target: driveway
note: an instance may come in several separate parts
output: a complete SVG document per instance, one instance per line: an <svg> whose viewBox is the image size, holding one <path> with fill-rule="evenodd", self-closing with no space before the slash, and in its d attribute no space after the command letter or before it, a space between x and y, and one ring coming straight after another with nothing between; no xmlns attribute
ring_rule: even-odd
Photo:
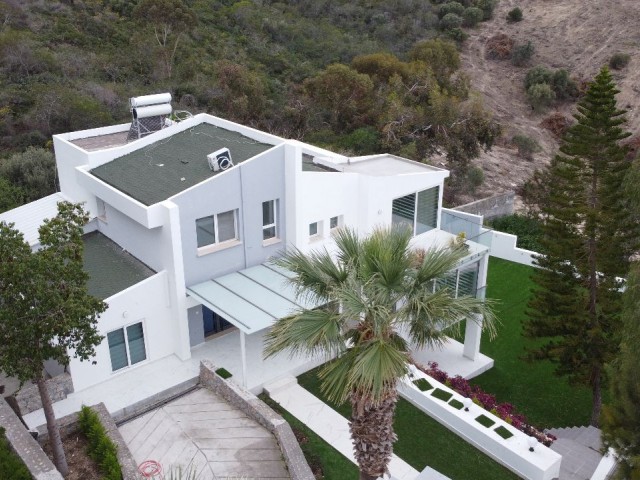
<svg viewBox="0 0 640 480"><path fill-rule="evenodd" d="M164 472L181 467L183 471L196 472L198 480L219 480L227 477L249 479L290 479L277 443L272 434L241 411L230 405L222 398L207 389L201 388L120 426L120 431L138 465L147 460L153 460L160 463Z"/></svg>

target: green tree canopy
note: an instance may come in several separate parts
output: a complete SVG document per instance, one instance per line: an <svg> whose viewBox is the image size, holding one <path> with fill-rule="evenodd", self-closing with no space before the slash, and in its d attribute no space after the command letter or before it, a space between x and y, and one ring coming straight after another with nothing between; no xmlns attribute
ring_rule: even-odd
<svg viewBox="0 0 640 480"><path fill-rule="evenodd" d="M622 186L631 162L625 159L626 149L619 143L629 135L621 127L625 120L622 111L617 108L615 96L618 92L607 69L603 68L590 85L575 114L577 122L565 135L559 153L531 187L538 190L530 197L538 199L542 220L542 235L536 271L533 278L537 286L529 306L529 321L524 331L529 337L542 340L539 347L531 350L529 358L550 360L556 364L556 373L567 377L571 383L590 385L593 393L592 424L597 426L600 414L604 364L612 359L618 348L621 278L626 276L630 258L638 246L638 225L624 203Z"/></svg>
<svg viewBox="0 0 640 480"><path fill-rule="evenodd" d="M362 479L375 479L384 474L391 456L395 436L392 423L397 397L397 382L407 374L410 358L409 343L399 334L402 329L418 347L440 345L445 337L444 330L448 327L455 328L461 320L476 321L484 315L484 326L493 331L493 314L479 298L465 296L456 298L448 287L433 291L434 282L455 267L465 254L461 248L414 251L408 246L413 233L407 229L379 229L363 240L353 230L343 229L336 234L337 253L336 260L326 250L306 255L299 251L286 254L277 264L296 274L292 281L299 295L316 300L326 305L317 309L301 311L278 321L266 336L266 354L273 355L282 351L304 355L324 354L333 359L320 370L322 389L330 399L340 402L350 400L352 407L350 428Z"/></svg>
<svg viewBox="0 0 640 480"><path fill-rule="evenodd" d="M640 342L640 263L635 262L628 278L624 295L624 308L622 316L622 326L620 352L618 356L609 366L609 373L611 380L611 402L603 407L602 425L605 444L615 449L620 460L620 478L631 480L640 480L640 350L638 346Z"/></svg>
<svg viewBox="0 0 640 480"><path fill-rule="evenodd" d="M87 289L88 274L83 270L83 227L88 218L81 206L62 201L58 206L59 213L55 218L46 220L39 230L41 248L35 252L24 240L23 235L10 225L0 221L0 340L0 370L24 382L32 380L38 385L53 447L56 466L65 476L67 467L51 402L44 380L43 368L44 362L51 359L64 365L68 364L70 353L82 360L89 360L94 354L94 348L103 340L97 330L97 318L106 308L106 304L88 294Z"/></svg>

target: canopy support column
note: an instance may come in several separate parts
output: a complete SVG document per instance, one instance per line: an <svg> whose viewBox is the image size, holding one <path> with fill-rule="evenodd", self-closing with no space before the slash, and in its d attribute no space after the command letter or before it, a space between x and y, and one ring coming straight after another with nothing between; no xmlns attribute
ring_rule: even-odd
<svg viewBox="0 0 640 480"><path fill-rule="evenodd" d="M242 375L242 386L247 389L247 368L246 355L245 334L243 331L240 331L240 341L241 353Z"/></svg>

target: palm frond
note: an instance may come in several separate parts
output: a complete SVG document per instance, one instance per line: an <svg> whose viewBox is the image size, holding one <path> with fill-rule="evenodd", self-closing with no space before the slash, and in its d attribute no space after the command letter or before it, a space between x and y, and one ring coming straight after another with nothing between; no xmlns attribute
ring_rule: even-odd
<svg viewBox="0 0 640 480"><path fill-rule="evenodd" d="M453 249L446 247L439 247L426 250L421 263L416 267L414 288L424 288L424 285L433 280L444 276L449 272L454 269L466 254L465 250L459 249Z"/></svg>
<svg viewBox="0 0 640 480"><path fill-rule="evenodd" d="M321 392L326 395L329 400L340 404L347 400L353 387L349 381L349 375L356 357L356 350L352 348L348 350L342 355L325 364L321 369L318 375L321 382Z"/></svg>
<svg viewBox="0 0 640 480"><path fill-rule="evenodd" d="M342 334L341 317L327 309L316 309L314 310L305 310L291 317L280 319L265 336L265 345L264 356L267 358L287 350L291 356L325 354L330 357L341 354L345 347L345 340Z"/></svg>

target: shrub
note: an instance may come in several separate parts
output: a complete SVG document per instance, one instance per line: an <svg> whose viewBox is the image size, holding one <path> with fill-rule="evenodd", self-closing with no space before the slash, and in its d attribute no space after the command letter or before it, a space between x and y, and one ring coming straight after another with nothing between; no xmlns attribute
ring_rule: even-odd
<svg viewBox="0 0 640 480"><path fill-rule="evenodd" d="M535 48L531 41L529 41L525 44L519 45L514 48L511 59L512 59L512 64L516 66L523 66L527 64L535 52Z"/></svg>
<svg viewBox="0 0 640 480"><path fill-rule="evenodd" d="M551 81L551 85L558 99L563 100L578 97L578 87L575 81L570 78L568 72L564 69L558 69L553 74Z"/></svg>
<svg viewBox="0 0 640 480"><path fill-rule="evenodd" d="M19 457L11 450L9 443L6 439L4 434L5 430L0 427L0 477L4 480L31 480L31 476L30 473Z"/></svg>
<svg viewBox="0 0 640 480"><path fill-rule="evenodd" d="M232 374L227 370L223 368L219 368L215 370L215 373L219 376L224 379L227 379L232 377Z"/></svg>
<svg viewBox="0 0 640 480"><path fill-rule="evenodd" d="M454 2L449 2L444 4L439 8L438 13L439 18L441 19L450 13L457 14L455 15L461 16L465 8L463 5L458 2L452 1Z"/></svg>
<svg viewBox="0 0 640 480"><path fill-rule="evenodd" d="M525 79L525 89L529 90L528 89L532 86L538 84L551 84L553 77L553 72L542 65L538 65L530 69L527 73Z"/></svg>
<svg viewBox="0 0 640 480"><path fill-rule="evenodd" d="M523 17L523 15L522 10L518 7L514 8L508 12L507 16L507 20L510 22L518 22L522 21Z"/></svg>
<svg viewBox="0 0 640 480"><path fill-rule="evenodd" d="M369 126L357 129L352 132L341 137L337 142L340 147L362 155L373 154L380 151L380 137L378 131L374 128Z"/></svg>
<svg viewBox="0 0 640 480"><path fill-rule="evenodd" d="M613 69L618 70L622 69L626 67L630 61L630 55L626 53L617 52L610 58L609 62L609 66Z"/></svg>
<svg viewBox="0 0 640 480"><path fill-rule="evenodd" d="M515 135L512 139L512 143L516 146L518 150L518 154L523 158L530 160L533 158L533 154L541 150L539 143L534 139L530 137L523 135Z"/></svg>
<svg viewBox="0 0 640 480"><path fill-rule="evenodd" d="M440 21L440 25L441 29L445 30L449 30L453 29L458 28L462 25L462 17L454 13L447 13Z"/></svg>
<svg viewBox="0 0 640 480"><path fill-rule="evenodd" d="M469 36L469 35L460 28L454 28L446 31L447 36L451 38L453 40L459 43L461 43L465 41Z"/></svg>
<svg viewBox="0 0 640 480"><path fill-rule="evenodd" d="M83 405L79 415L79 425L80 429L88 439L89 443L88 450L89 456L97 462L105 480L122 480L121 468L117 458L117 447L106 434L105 428L100 421L98 414L88 407Z"/></svg>
<svg viewBox="0 0 640 480"><path fill-rule="evenodd" d="M481 186L484 181L484 174L483 169L477 166L473 166L475 167L470 168L467 174L469 184L472 194L474 194L479 186Z"/></svg>
<svg viewBox="0 0 640 480"><path fill-rule="evenodd" d="M566 132L571 125L571 120L560 113L556 112L543 120L539 125L552 133L556 138L560 139Z"/></svg>
<svg viewBox="0 0 640 480"><path fill-rule="evenodd" d="M480 9L476 7L470 7L466 8L462 14L463 22L463 26L468 27L475 27L478 23L482 21L484 17L484 12Z"/></svg>
<svg viewBox="0 0 640 480"><path fill-rule="evenodd" d="M497 34L488 39L485 48L485 54L487 58L499 60L507 59L511 57L515 42L512 38L505 34Z"/></svg>
<svg viewBox="0 0 640 480"><path fill-rule="evenodd" d="M517 244L518 247L534 251L539 251L540 247L539 243L542 233L539 220L533 216L514 214L494 219L489 222L489 226L496 230L515 235L518 237Z"/></svg>
<svg viewBox="0 0 640 480"><path fill-rule="evenodd" d="M483 12L484 15L483 20L488 20L492 18L494 10L497 4L498 0L478 0L476 3L476 7L480 8Z"/></svg>
<svg viewBox="0 0 640 480"><path fill-rule="evenodd" d="M532 107L535 111L539 111L551 105L556 97L555 93L549 84L543 83L532 85L527 91L527 96Z"/></svg>

